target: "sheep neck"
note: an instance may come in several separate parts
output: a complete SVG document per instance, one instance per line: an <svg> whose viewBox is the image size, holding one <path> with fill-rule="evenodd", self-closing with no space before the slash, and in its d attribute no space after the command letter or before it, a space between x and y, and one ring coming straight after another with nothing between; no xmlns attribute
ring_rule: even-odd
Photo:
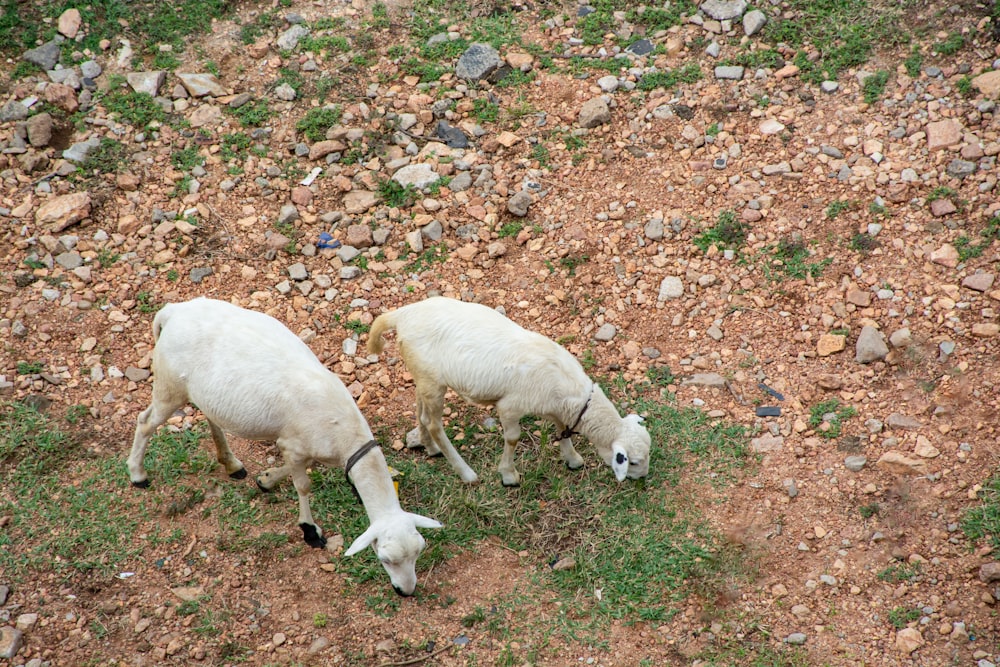
<svg viewBox="0 0 1000 667"><path fill-rule="evenodd" d="M387 464L381 449L375 448L359 459L351 469L349 475L362 502L371 523L401 509Z"/></svg>
<svg viewBox="0 0 1000 667"><path fill-rule="evenodd" d="M578 432L589 440L602 456L610 456L611 446L619 434L621 418L613 404L601 391L593 390L590 403L578 426Z"/></svg>
<svg viewBox="0 0 1000 667"><path fill-rule="evenodd" d="M584 415L590 406L594 391L594 385L593 382L588 393L586 401L582 409L581 409L572 425L567 427L560 433L559 438L561 440L568 438L577 433L577 427L579 426Z"/></svg>

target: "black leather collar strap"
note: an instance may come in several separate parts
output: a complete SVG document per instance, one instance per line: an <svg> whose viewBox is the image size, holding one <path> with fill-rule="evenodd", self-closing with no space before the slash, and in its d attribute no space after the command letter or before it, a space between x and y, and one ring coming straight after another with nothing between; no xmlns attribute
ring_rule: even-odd
<svg viewBox="0 0 1000 667"><path fill-rule="evenodd" d="M354 483L351 479L349 473L357 462L373 449L379 446L377 440L373 439L366 443L349 457L345 465L345 477L350 484L356 496L361 500Z"/></svg>
<svg viewBox="0 0 1000 667"><path fill-rule="evenodd" d="M589 406L593 393L594 387L592 383L591 389L588 395L586 403L581 410L572 426L568 427L562 431L558 437L561 440L568 438L577 433L576 429Z"/></svg>

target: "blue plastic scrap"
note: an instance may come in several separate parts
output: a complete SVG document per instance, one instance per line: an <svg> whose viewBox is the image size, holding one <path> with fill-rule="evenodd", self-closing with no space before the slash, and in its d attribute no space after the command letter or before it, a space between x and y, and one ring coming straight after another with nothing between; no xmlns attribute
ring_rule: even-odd
<svg viewBox="0 0 1000 667"><path fill-rule="evenodd" d="M327 232L323 232L319 234L319 241L316 245L317 248L324 249L324 248L333 249L339 248L343 244L338 240L334 240L331 234Z"/></svg>

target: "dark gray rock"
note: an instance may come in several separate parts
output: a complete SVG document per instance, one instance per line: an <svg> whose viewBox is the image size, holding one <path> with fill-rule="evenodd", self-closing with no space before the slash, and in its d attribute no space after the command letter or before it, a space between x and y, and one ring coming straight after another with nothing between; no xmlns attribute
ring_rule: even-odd
<svg viewBox="0 0 1000 667"><path fill-rule="evenodd" d="M435 135L439 138L443 139L447 146L454 148L467 148L469 144L468 138L462 130L449 124L445 120L440 120L437 125Z"/></svg>
<svg viewBox="0 0 1000 667"><path fill-rule="evenodd" d="M100 140L96 137L92 137L86 141L73 144L67 149L62 152L62 157L65 159L75 163L83 163L91 152L100 146Z"/></svg>
<svg viewBox="0 0 1000 667"><path fill-rule="evenodd" d="M889 349L884 340L882 335L875 327L869 326L864 326L861 331L856 342L856 360L858 363L865 364L884 359L888 353Z"/></svg>
<svg viewBox="0 0 1000 667"><path fill-rule="evenodd" d="M744 76L745 70L743 66L717 66L714 70L716 79L725 80L742 80Z"/></svg>
<svg viewBox="0 0 1000 667"><path fill-rule="evenodd" d="M496 49L489 44L483 43L473 43L458 60L455 71L456 76L467 81L476 81L486 78L504 63Z"/></svg>
<svg viewBox="0 0 1000 667"><path fill-rule="evenodd" d="M747 4L746 0L707 0L701 4L700 9L704 14L719 21L737 18L741 16L747 8Z"/></svg>
<svg viewBox="0 0 1000 667"><path fill-rule="evenodd" d="M523 190L513 195L508 201L507 208L510 213L518 217L523 217L527 214L528 209L532 202L531 194Z"/></svg>
<svg viewBox="0 0 1000 667"><path fill-rule="evenodd" d="M213 275L214 271L211 267L195 267L190 270L189 275L191 281L195 284L199 284L207 277Z"/></svg>
<svg viewBox="0 0 1000 667"><path fill-rule="evenodd" d="M28 117L28 109L18 100L11 100L0 108L0 122L6 122L23 120Z"/></svg>
<svg viewBox="0 0 1000 667"><path fill-rule="evenodd" d="M630 45L625 49L627 53L630 53L637 56L643 56L647 55L653 51L655 47L651 41L647 39L640 39Z"/></svg>
<svg viewBox="0 0 1000 667"><path fill-rule="evenodd" d="M53 41L50 41L34 49L28 50L22 55L22 59L38 66L45 70L52 70L59 61L61 50L59 44Z"/></svg>
<svg viewBox="0 0 1000 667"><path fill-rule="evenodd" d="M946 172L949 176L960 179L972 174L976 171L977 167L976 163L969 161L956 158L951 161L946 168Z"/></svg>

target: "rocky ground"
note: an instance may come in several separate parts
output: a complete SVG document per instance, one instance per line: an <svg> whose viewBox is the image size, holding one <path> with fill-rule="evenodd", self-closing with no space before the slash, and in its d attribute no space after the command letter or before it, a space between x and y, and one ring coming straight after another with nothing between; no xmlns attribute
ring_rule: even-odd
<svg viewBox="0 0 1000 667"><path fill-rule="evenodd" d="M390 6L390 27L372 28L379 58L359 75L348 54L303 52L297 45L310 23L335 16L357 31L371 16L371 6L320 0L278 8L281 22L246 46L238 30L264 10L247 6L237 19L219 22L173 73L137 70L124 42L67 58L57 44L24 55L50 72L0 83L1 395L6 402L40 395L57 407L87 406L101 455L123 457L135 416L150 400L151 317L157 304L206 295L272 314L298 333L341 378L372 421L411 411L412 391L396 368L363 357L364 329L378 313L435 292L501 307L518 323L559 339L599 372L618 371L631 383L668 367L678 402L754 427L761 463L706 512L706 521L738 534L759 561L759 577L730 602L730 613L767 620L766 644L799 646L804 664L977 664L1000 662L998 566L988 544L967 541L960 520L998 466L998 259L1000 227L997 175L1000 53L982 9L938 3L907 10L909 23L925 24L924 61L914 77L903 66L911 46L897 47L821 86L803 81L789 49L767 67L719 66L745 43L767 47L743 15L714 18L715 2L676 28L647 36L651 54L627 54L622 69L578 73L546 66L574 53L597 61L617 48L582 45L573 5L563 17L542 17L534 7L514 7L527 45L468 53L430 84L400 69L402 7ZM162 603L172 595L153 578L148 591L76 583L12 584L0 601L8 639L21 648L9 664L161 664L216 659L208 646ZM323 632L310 626L308 610L339 592L334 578L312 593L302 564L280 563L265 584L243 570L219 574L234 602L264 595L273 613L244 631L256 650L249 664L377 664L410 639L414 620L459 636L454 613L407 604L394 619L375 619L360 606ZM666 624L616 624L610 650L554 645L537 664L689 663L730 627L701 617L695 602ZM533 567L499 544L451 560L426 581L468 582L484 598ZM150 93L169 115L149 126L132 126L105 95L111 84ZM87 622L102 604L132 610L116 643L101 643ZM672 88L643 90L642 77L696 63L705 76ZM503 664L494 649L436 655L428 664ZM309 138L300 122L328 102L341 105L335 123ZM884 96L866 103L864 83L878 69L890 73ZM942 56L931 46L955 29L967 35L964 49ZM238 109L264 101L274 114L254 128ZM344 72L324 101L308 94L323 75ZM88 28L69 17L51 17L69 40ZM38 615L41 595L58 600L59 615ZM885 620L898 607L917 611L897 628ZM460 22L442 26L443 41L469 30ZM501 85L510 73L534 78L518 86ZM780 407L780 415L756 416L759 407Z"/></svg>

